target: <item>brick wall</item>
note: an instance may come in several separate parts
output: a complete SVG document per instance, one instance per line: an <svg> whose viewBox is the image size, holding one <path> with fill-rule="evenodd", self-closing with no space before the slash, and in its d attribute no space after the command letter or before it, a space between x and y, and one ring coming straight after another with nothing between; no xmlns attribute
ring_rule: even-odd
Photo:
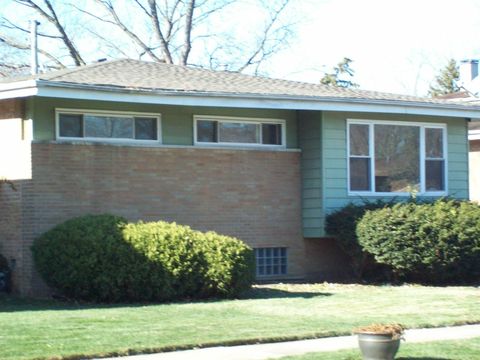
<svg viewBox="0 0 480 360"><path fill-rule="evenodd" d="M24 119L24 99L8 99L6 100L0 100L0 120L7 119L17 118Z"/></svg>
<svg viewBox="0 0 480 360"><path fill-rule="evenodd" d="M13 276L14 291L22 292L20 285L24 283L23 279L24 263L24 252L23 233L25 229L25 204L23 200L31 181L31 168L30 143L22 140L22 120L24 116L24 101L20 99L0 100L0 178L9 180L15 186L12 188L9 183L0 183L0 251L12 265L14 259L15 265Z"/></svg>
<svg viewBox="0 0 480 360"><path fill-rule="evenodd" d="M77 144L33 143L32 147L33 181L25 211L32 210L31 232L26 227L24 237L24 248L28 248L35 237L57 224L75 216L91 213L112 213L124 216L131 220L167 220L189 225L198 230L211 230L238 237L254 247L273 246L286 246L289 250L289 276L302 278L305 274L305 247L301 232L300 158L300 152L257 151L218 149L137 147ZM27 255L23 262L25 267L24 282L31 285L27 293L39 294L45 289L34 272L31 260Z"/></svg>

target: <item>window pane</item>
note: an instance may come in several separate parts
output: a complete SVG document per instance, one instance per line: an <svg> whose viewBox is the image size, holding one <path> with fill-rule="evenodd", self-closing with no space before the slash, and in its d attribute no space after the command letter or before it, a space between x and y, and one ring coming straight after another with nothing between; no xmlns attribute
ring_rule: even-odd
<svg viewBox="0 0 480 360"><path fill-rule="evenodd" d="M426 158L443 158L443 129L431 128L425 128L425 134Z"/></svg>
<svg viewBox="0 0 480 360"><path fill-rule="evenodd" d="M375 192L409 192L413 190L419 190L420 176L420 153L419 149L420 137L420 128L412 126L382 125L374 125L375 151Z"/></svg>
<svg viewBox="0 0 480 360"><path fill-rule="evenodd" d="M281 145L282 137L281 128L283 127L279 124L262 124L262 143L264 144L275 145Z"/></svg>
<svg viewBox="0 0 480 360"><path fill-rule="evenodd" d="M81 114L59 114L59 133L60 137L83 137L83 123Z"/></svg>
<svg viewBox="0 0 480 360"><path fill-rule="evenodd" d="M255 249L256 262L256 266L257 276L279 275L283 274L287 274L287 253L286 248L276 247L278 248L259 248Z"/></svg>
<svg viewBox="0 0 480 360"><path fill-rule="evenodd" d="M371 187L370 186L370 158L350 158L350 191L370 191Z"/></svg>
<svg viewBox="0 0 480 360"><path fill-rule="evenodd" d="M425 168L426 174L426 191L445 191L444 176L444 160L426 160L426 164Z"/></svg>
<svg viewBox="0 0 480 360"><path fill-rule="evenodd" d="M200 142L217 142L217 121L210 121L201 120L197 121L197 141Z"/></svg>
<svg viewBox="0 0 480 360"><path fill-rule="evenodd" d="M127 118L100 116L84 115L85 127L85 137L112 138L125 138L129 139L133 138L133 118Z"/></svg>
<svg viewBox="0 0 480 360"><path fill-rule="evenodd" d="M218 124L219 128L219 141L229 143L258 143L259 124L238 123L221 122Z"/></svg>
<svg viewBox="0 0 480 360"><path fill-rule="evenodd" d="M369 156L369 125L350 124L349 130L350 150L350 155L363 156Z"/></svg>
<svg viewBox="0 0 480 360"><path fill-rule="evenodd" d="M157 118L150 118L136 117L135 120L135 139L146 140L157 140L158 135L157 128Z"/></svg>

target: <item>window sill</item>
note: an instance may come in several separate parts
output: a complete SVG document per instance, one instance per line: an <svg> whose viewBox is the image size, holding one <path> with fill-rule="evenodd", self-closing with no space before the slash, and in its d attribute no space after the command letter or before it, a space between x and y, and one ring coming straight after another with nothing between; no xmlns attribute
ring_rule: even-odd
<svg viewBox="0 0 480 360"><path fill-rule="evenodd" d="M412 195L411 193L403 192L348 192L348 196L355 197L353 196L370 197L411 197ZM415 194L416 196L427 197L437 197L448 196L448 194L445 190L441 192L419 192Z"/></svg>
<svg viewBox="0 0 480 360"><path fill-rule="evenodd" d="M266 146L254 147L249 146L245 147L233 146L221 146L187 145L164 144L157 141L150 141L140 142L132 141L128 142L118 141L107 141L75 140L59 139L57 140L33 140L32 143L43 144L56 144L96 146L106 146L129 147L154 148L168 148L187 149L210 150L221 150L256 151L279 152L301 152L301 149L297 148L275 147Z"/></svg>
<svg viewBox="0 0 480 360"><path fill-rule="evenodd" d="M222 149L230 149L253 150L257 150L278 151L282 151L287 150L286 146L282 145L272 145L250 144L230 144L220 143L222 144L214 143L200 143L196 142L193 146L199 148Z"/></svg>

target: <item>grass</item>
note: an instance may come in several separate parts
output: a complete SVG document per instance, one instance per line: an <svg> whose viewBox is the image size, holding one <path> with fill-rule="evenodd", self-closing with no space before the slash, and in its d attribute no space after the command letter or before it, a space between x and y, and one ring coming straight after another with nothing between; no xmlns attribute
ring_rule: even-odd
<svg viewBox="0 0 480 360"><path fill-rule="evenodd" d="M306 285L279 284L255 287L244 299L163 304L109 305L82 305L49 301L39 301L9 297L0 297L0 359L22 359L63 357L74 358L160 351L218 344L233 344L276 341L350 334L352 328L374 322L399 322L409 327L429 327L480 322L480 289L475 287L372 286L326 284Z"/></svg>
<svg viewBox="0 0 480 360"><path fill-rule="evenodd" d="M469 360L478 359L480 355L480 338L472 338L474 339L449 341L410 344L408 343L402 343L396 357L396 360ZM294 356L281 358L281 360L361 360L360 350L349 350L345 351L318 353L311 353L299 356Z"/></svg>

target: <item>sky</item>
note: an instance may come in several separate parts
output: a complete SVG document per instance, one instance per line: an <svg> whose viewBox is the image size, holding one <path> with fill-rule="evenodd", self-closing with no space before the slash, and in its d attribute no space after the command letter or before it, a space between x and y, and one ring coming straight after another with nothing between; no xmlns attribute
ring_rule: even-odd
<svg viewBox="0 0 480 360"><path fill-rule="evenodd" d="M429 86L442 67L452 58L458 61L469 58L480 58L480 0L291 0L285 19L295 22L296 30L288 47L273 58L263 67L264 73L271 77L318 83L322 76L345 57L353 60L351 67L355 72L354 82L358 83L362 89L423 96L427 94ZM252 25L257 19L255 12L247 6L244 10L236 8L228 15L220 20L227 26L236 23L232 17L247 18ZM26 21L27 17L25 13L15 13L17 7L4 6L3 11L13 13L21 19ZM91 47L91 43L83 44L80 37L75 39L81 47ZM238 28L234 30L249 36L249 29ZM87 0L77 0L78 5Z"/></svg>
<svg viewBox="0 0 480 360"><path fill-rule="evenodd" d="M309 0L300 0L295 11L301 13L303 17L298 26L297 36L294 43L272 62L269 72L271 76L303 81L316 82L321 78L324 71L328 71L344 57L352 58L353 62L350 66L356 71L354 80L363 89L415 95L427 95L429 85L439 70L452 58L458 61L463 59L480 57L480 0Z"/></svg>

